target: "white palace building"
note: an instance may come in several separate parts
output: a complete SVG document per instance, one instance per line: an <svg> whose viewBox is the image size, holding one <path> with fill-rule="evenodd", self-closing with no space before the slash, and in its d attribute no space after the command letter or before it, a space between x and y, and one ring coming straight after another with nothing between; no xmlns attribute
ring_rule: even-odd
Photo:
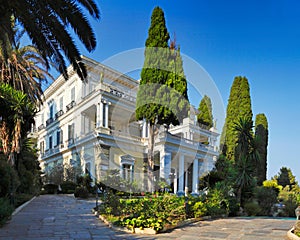
<svg viewBox="0 0 300 240"><path fill-rule="evenodd" d="M147 122L135 120L135 112L136 96L139 82L134 79L84 56L83 60L87 67L88 73L88 82L84 84L70 66L68 69L70 78L66 82L61 75L44 92L45 100L38 113L35 122L36 130L32 133L37 139L37 145L39 149L39 160L42 170L46 172L58 164L80 164L83 170L90 173L95 182L101 180L108 169L119 169L122 177L130 181L136 181L139 185L143 184L143 161L147 157L148 133ZM188 187L189 192L198 193L198 178L213 168L218 153L216 145L218 134L214 128L210 129L198 126L195 109L191 108L188 118L185 118L179 126L170 126L168 130L161 126L155 141L155 168L154 179L163 178L171 185L173 193L182 192Z"/></svg>

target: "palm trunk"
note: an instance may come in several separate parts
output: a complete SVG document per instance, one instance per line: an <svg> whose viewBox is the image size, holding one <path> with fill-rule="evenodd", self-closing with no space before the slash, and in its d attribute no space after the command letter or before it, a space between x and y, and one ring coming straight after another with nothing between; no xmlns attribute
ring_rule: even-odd
<svg viewBox="0 0 300 240"><path fill-rule="evenodd" d="M2 123L0 131L0 137L2 144L3 152L6 156L10 151L9 146L9 135L7 125L5 121L2 121Z"/></svg>
<svg viewBox="0 0 300 240"><path fill-rule="evenodd" d="M21 135L21 119L17 119L14 131L13 139L12 141L13 143L11 151L13 152L20 153L20 149L21 149L20 145Z"/></svg>
<svg viewBox="0 0 300 240"><path fill-rule="evenodd" d="M240 187L242 186L238 187L237 192L237 201L240 205L241 208L242 206L242 187Z"/></svg>

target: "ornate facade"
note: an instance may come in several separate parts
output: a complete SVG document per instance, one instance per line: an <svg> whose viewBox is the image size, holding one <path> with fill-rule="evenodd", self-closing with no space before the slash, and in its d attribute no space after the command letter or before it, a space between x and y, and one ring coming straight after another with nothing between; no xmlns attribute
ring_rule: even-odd
<svg viewBox="0 0 300 240"><path fill-rule="evenodd" d="M148 127L146 121L135 121L135 102L139 82L121 73L91 59L82 57L88 69L88 83L83 83L75 73L69 68L70 78L67 82L61 76L48 87L45 92L45 100L36 118L36 131L32 133L37 137L40 165L45 172L49 171L54 165L61 164L80 165L84 171L89 172L96 181L100 181L108 169L118 169L122 177L130 181L135 181L141 185L143 177L143 161L147 156L148 134ZM195 110L191 108L189 117L184 119L179 126L170 126L168 130L161 126L155 141L155 164L154 181L163 178L171 185L174 192L183 192L186 186L191 192L198 193L198 185L199 177L213 168L218 152L215 146L219 135L214 128L208 129L204 126L199 126L196 120Z"/></svg>

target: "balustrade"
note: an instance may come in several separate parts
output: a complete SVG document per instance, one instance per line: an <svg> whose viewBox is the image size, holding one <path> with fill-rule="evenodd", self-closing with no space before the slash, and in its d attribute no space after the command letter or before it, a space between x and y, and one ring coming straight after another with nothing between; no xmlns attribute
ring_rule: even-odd
<svg viewBox="0 0 300 240"><path fill-rule="evenodd" d="M50 118L46 121L46 126L50 125L54 120L52 117Z"/></svg>
<svg viewBox="0 0 300 240"><path fill-rule="evenodd" d="M70 102L66 107L66 111L68 111L72 109L76 104L74 100Z"/></svg>
<svg viewBox="0 0 300 240"><path fill-rule="evenodd" d="M58 118L64 114L63 110L58 111L55 115L55 119L56 119Z"/></svg>

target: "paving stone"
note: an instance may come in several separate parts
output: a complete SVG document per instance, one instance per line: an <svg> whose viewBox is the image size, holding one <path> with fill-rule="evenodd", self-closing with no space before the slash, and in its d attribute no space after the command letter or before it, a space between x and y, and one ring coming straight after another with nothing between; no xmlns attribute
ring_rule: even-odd
<svg viewBox="0 0 300 240"><path fill-rule="evenodd" d="M216 240L225 239L237 240L238 239L247 240L284 239L287 231L293 226L295 220L259 218L232 218L203 221L191 224L187 226L176 229L170 232L154 235L139 235L116 231L109 228L90 212L95 205L95 200L76 200L72 195L42 195L37 197L12 218L9 222L0 229L0 240L37 240L61 240L78 239L82 240L87 239L99 240L110 239L146 239L150 240L157 239L163 240L184 239Z"/></svg>

